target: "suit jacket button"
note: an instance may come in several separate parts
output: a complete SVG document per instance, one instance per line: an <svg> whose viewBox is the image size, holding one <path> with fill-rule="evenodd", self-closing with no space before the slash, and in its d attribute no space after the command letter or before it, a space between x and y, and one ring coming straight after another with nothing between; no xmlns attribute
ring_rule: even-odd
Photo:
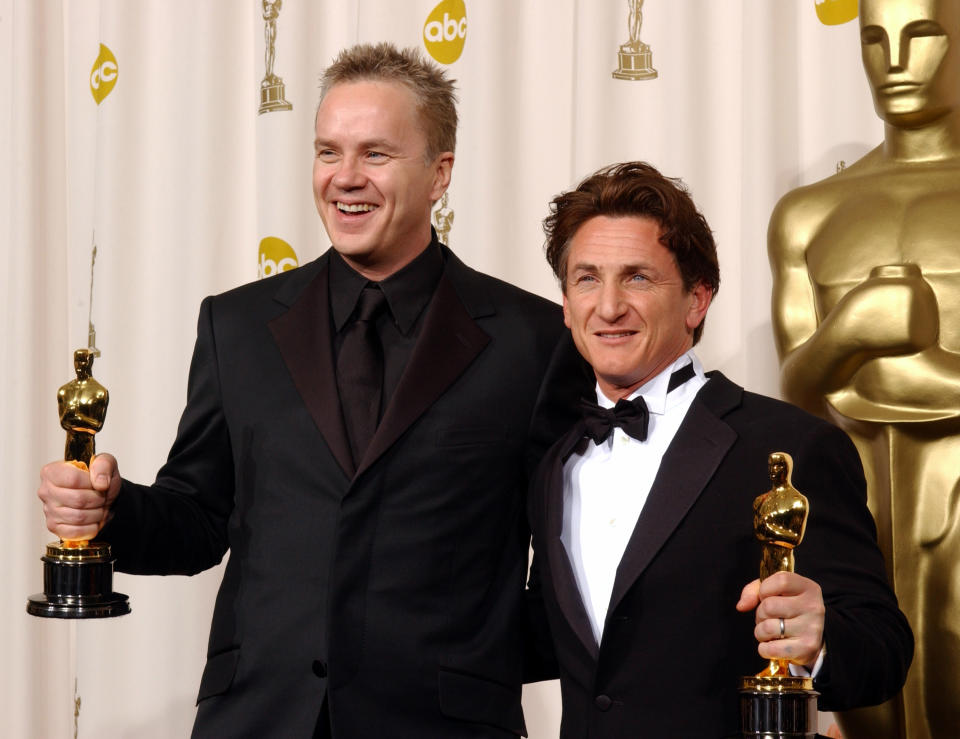
<svg viewBox="0 0 960 739"><path fill-rule="evenodd" d="M605 712L609 710L613 702L611 698L605 694L601 694L595 698L594 702L597 709Z"/></svg>
<svg viewBox="0 0 960 739"><path fill-rule="evenodd" d="M326 663L320 660L314 660L312 664L312 670L315 675L320 678L324 678L327 677L327 667Z"/></svg>

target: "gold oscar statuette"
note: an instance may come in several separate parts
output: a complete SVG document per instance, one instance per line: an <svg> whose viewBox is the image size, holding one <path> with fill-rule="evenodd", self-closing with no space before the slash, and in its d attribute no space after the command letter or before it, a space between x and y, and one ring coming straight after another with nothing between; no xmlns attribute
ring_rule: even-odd
<svg viewBox="0 0 960 739"><path fill-rule="evenodd" d="M657 78L658 72L652 65L652 54L650 46L640 41L640 31L642 23L642 8L644 0L628 0L628 27L630 39L619 47L618 54L619 67L612 74L613 78L624 80L647 80Z"/></svg>
<svg viewBox="0 0 960 739"><path fill-rule="evenodd" d="M76 619L120 616L130 612L128 596L112 591L113 561L110 546L104 542L83 540L60 540L47 545L44 558L44 592L29 596L26 612L39 617ZM87 471L95 453L95 435L103 426L109 399L108 391L91 374L94 352L88 349L79 349L74 352L75 377L58 390L58 404L61 426L66 430L65 461L83 470Z"/></svg>
<svg viewBox="0 0 960 739"><path fill-rule="evenodd" d="M280 111L291 110L293 106L285 98L285 85L282 79L274 73L274 64L276 53L277 22L282 6L282 0L262 0L262 11L265 24L265 75L261 83L259 114Z"/></svg>
<svg viewBox="0 0 960 739"><path fill-rule="evenodd" d="M452 209L448 207L448 202L449 192L444 192L437 208L433 213L433 221L439 240L445 245L450 246L450 233L454 220L455 213Z"/></svg>
<svg viewBox="0 0 960 739"><path fill-rule="evenodd" d="M742 736L760 739L814 738L817 731L817 693L813 688L812 678L791 676L788 660L771 659L767 667L757 675L742 678L740 687L741 703ZM754 531L762 546L760 581L780 571L794 572L794 549L803 540L809 509L808 499L793 487L791 479L793 463L791 456L783 451L769 454L768 465L771 489L754 500Z"/></svg>

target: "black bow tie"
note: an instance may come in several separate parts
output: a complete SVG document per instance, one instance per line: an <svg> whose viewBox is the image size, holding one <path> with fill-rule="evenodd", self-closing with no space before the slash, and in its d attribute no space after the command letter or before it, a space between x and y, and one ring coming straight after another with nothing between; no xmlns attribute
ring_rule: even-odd
<svg viewBox="0 0 960 739"><path fill-rule="evenodd" d="M586 429L584 434L598 444L606 440L615 428L622 428L624 432L639 441L645 441L647 437L649 414L647 406L642 396L638 396L632 400L620 399L613 408L603 408L589 400L581 400L581 409ZM668 385L668 393L683 384L696 374L691 363L672 373Z"/></svg>
<svg viewBox="0 0 960 739"><path fill-rule="evenodd" d="M632 400L620 399L613 408L603 408L587 400L581 400L581 409L586 429L584 433L598 445L605 441L617 426L630 436L640 441L646 441L649 412L642 395Z"/></svg>

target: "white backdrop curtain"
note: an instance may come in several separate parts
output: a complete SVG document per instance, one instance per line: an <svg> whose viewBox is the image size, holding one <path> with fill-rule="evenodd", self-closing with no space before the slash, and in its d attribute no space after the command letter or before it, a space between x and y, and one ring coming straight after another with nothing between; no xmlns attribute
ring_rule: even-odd
<svg viewBox="0 0 960 739"><path fill-rule="evenodd" d="M358 41L385 41L424 47L424 26L438 0L285 0L277 19L274 70L283 80L291 110L258 114L265 44L262 0L0 0L0 47L6 72L0 78L0 231L7 267L1 270L5 356L0 368L0 414L6 429L0 450L6 530L0 575L3 683L0 693L0 734L13 737L175 737L189 735L219 570L191 578L116 578L116 589L130 594L134 613L121 619L77 623L33 618L24 613L26 596L41 589L41 555L48 540L35 490L41 464L62 455L64 436L56 417L55 390L72 376L72 350L87 344L89 318L96 326L96 377L110 389L112 404L97 448L117 455L124 476L148 482L165 458L183 404L197 308L202 297L256 278L285 254L259 245L267 236L287 243L302 264L328 247L311 194L312 128L319 73L339 49ZM559 292L542 256L541 222L551 197L606 163L640 158L685 181L717 234L723 282L699 350L704 364L759 392L778 395L778 374L770 321L765 233L770 211L784 191L833 174L839 160L854 161L883 137L860 65L857 24L826 26L817 19L815 0L646 0L640 36L652 49L656 80L616 81L617 48L629 38L626 0L467 0L463 54L448 67L459 83L461 127L449 205L455 215L450 245L468 264L558 301ZM560 712L555 683L525 691L528 725L534 739L556 737ZM117 64L102 68L95 88L90 82L103 43ZM91 253L97 248L92 291Z"/></svg>

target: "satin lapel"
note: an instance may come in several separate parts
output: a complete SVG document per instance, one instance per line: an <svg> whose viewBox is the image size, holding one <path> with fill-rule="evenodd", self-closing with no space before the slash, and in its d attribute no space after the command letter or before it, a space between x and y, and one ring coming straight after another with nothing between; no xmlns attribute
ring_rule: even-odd
<svg viewBox="0 0 960 739"><path fill-rule="evenodd" d="M316 425L326 441L333 455L349 479L353 477L354 467L340 407L333 358L328 295L328 268L325 262L315 277L305 289L290 302L286 295L278 295L277 299L290 305L288 310L270 322L269 326L296 387Z"/></svg>
<svg viewBox="0 0 960 739"><path fill-rule="evenodd" d="M599 655L599 646L595 638L576 580L571 560L561 538L563 523L563 464L568 455L584 434L583 424L579 421L556 450L556 455L550 459L549 478L546 482L544 491L546 512L546 537L551 576L556 597L563 615L590 655L596 660Z"/></svg>
<svg viewBox="0 0 960 739"><path fill-rule="evenodd" d="M357 475L361 474L397 440L453 383L489 343L490 338L475 322L458 296L448 277L445 273L441 278L424 319L424 325L409 362L357 471Z"/></svg>
<svg viewBox="0 0 960 739"><path fill-rule="evenodd" d="M697 398L694 402L663 458L657 475L617 571L608 612L613 613L621 600L683 519L712 478L716 470L736 440L736 432ZM709 382L700 393L711 386Z"/></svg>

